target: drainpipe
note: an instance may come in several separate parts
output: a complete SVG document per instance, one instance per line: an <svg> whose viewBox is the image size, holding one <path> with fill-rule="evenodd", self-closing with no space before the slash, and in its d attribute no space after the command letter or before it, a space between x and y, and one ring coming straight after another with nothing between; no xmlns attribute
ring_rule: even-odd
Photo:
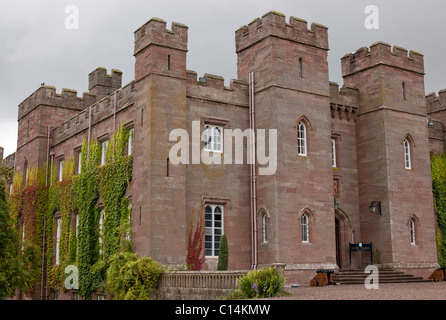
<svg viewBox="0 0 446 320"><path fill-rule="evenodd" d="M43 227L43 235L42 254L42 261L41 280L41 300L46 300L46 295L44 296L45 268L45 251L46 231L46 219L44 216ZM45 286L46 288L46 283Z"/></svg>
<svg viewBox="0 0 446 320"><path fill-rule="evenodd" d="M49 159L50 149L49 151L50 145L50 134L51 126L48 126L47 139L47 151L46 168L46 181L45 186L48 186L48 177L49 163Z"/></svg>
<svg viewBox="0 0 446 320"><path fill-rule="evenodd" d="M45 247L46 225L46 220L44 216L43 227L43 234L42 253L42 257L41 284L41 300L44 300L44 296L45 264ZM47 139L47 150L46 171L46 180L45 185L47 188L48 184L48 173L49 169L50 143L50 136L51 126L48 126ZM45 295L45 299L46 301L46 297Z"/></svg>
<svg viewBox="0 0 446 320"><path fill-rule="evenodd" d="M256 181L256 157L255 134L255 103L254 94L255 90L254 83L254 72L249 72L249 103L250 125L251 162L250 167L250 178L251 200L251 225L252 235L251 239L252 247L252 260L251 269L256 270L258 261L257 238L257 223L256 214L257 210Z"/></svg>
<svg viewBox="0 0 446 320"><path fill-rule="evenodd" d="M87 162L88 164L90 150L91 134L91 113L92 107L90 104L89 109L89 119L88 136L88 145L87 158Z"/></svg>
<svg viewBox="0 0 446 320"><path fill-rule="evenodd" d="M113 99L113 106L114 110L113 121L114 121L113 126L113 137L112 135L113 141L113 151L115 146L115 141L114 137L116 132L116 117L117 101L116 99L117 95L117 91L115 91ZM113 156L114 158L114 153ZM113 160L114 162L114 159Z"/></svg>

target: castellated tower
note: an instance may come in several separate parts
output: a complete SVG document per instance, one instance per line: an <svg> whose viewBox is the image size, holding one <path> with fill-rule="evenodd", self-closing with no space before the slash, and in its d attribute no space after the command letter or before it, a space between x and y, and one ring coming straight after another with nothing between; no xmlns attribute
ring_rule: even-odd
<svg viewBox="0 0 446 320"><path fill-rule="evenodd" d="M249 72L254 72L255 82L255 116L257 129L277 129L277 172L273 175L257 176L257 207L268 212L271 229L271 241L259 247L259 264L278 263L286 263L289 276L318 268L336 268L335 245L335 218L333 192L333 170L331 164L331 131L330 100L327 57L328 47L328 29L314 22L308 30L307 21L292 17L287 24L283 13L270 12L236 31L236 49L238 56L238 79L248 81ZM312 239L301 239L302 219L303 213L308 218L307 222L312 231L310 235ZM298 130L304 125L307 144L302 151L298 145Z"/></svg>
<svg viewBox="0 0 446 320"><path fill-rule="evenodd" d="M120 70L112 69L111 75L107 75L107 69L100 67L93 71L89 75L89 92L95 95L97 102L115 91L121 87L122 81L122 73Z"/></svg>
<svg viewBox="0 0 446 320"><path fill-rule="evenodd" d="M361 48L354 53L345 55L342 59L342 72L345 84L357 87L359 91L359 107L356 132L357 140L359 197L360 205L361 236L363 242L373 242L374 247L379 249L381 263L389 264L396 268L429 268L436 267L435 226L430 169L428 134L424 85L424 62L421 54L398 47L379 42L372 45L368 48ZM377 209L374 213L368 209L373 200L381 203L381 210ZM415 232L413 239L410 234L413 225Z"/></svg>
<svg viewBox="0 0 446 320"><path fill-rule="evenodd" d="M56 88L51 86L42 85L19 105L18 114L18 133L15 169L19 172L25 172L28 167L37 165L42 166L48 159L49 152L48 147L52 142L50 130L64 122L69 118L75 115L96 101L95 96L89 93L84 93L82 97L77 97L77 91L63 88L61 94L56 93Z"/></svg>
<svg viewBox="0 0 446 320"><path fill-rule="evenodd" d="M134 181L132 200L133 204L133 221L135 250L141 255L150 256L165 264L184 264L186 255L186 219L186 189L186 165L171 165L167 175L169 151L176 142L169 142L169 134L173 129L186 129L186 62L188 27L178 23L173 23L171 31L166 29L166 22L160 19L153 18L135 32L135 79L134 96L135 132L133 177Z"/></svg>

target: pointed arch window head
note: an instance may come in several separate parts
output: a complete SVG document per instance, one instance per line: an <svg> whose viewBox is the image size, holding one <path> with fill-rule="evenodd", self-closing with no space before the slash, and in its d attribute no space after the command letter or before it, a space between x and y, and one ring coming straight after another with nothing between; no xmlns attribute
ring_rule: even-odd
<svg viewBox="0 0 446 320"><path fill-rule="evenodd" d="M205 257L218 257L220 240L222 235L224 234L223 211L223 206L219 205L207 204L205 207Z"/></svg>
<svg viewBox="0 0 446 320"><path fill-rule="evenodd" d="M308 215L305 213L304 212L301 216L301 224L302 238L302 242L307 243L309 242L309 222Z"/></svg>
<svg viewBox="0 0 446 320"><path fill-rule="evenodd" d="M298 136L298 155L306 156L307 154L307 129L305 123L302 121L300 121L297 126Z"/></svg>
<svg viewBox="0 0 446 320"><path fill-rule="evenodd" d="M262 237L263 243L267 243L268 241L268 216L266 212L264 212L262 216Z"/></svg>
<svg viewBox="0 0 446 320"><path fill-rule="evenodd" d="M403 143L404 149L404 153L405 169L410 169L412 168L411 153L411 148L410 141L406 138Z"/></svg>

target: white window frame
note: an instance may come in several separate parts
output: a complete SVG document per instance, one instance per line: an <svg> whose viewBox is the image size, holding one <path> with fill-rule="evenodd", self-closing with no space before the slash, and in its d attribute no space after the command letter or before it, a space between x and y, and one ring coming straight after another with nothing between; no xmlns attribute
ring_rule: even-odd
<svg viewBox="0 0 446 320"><path fill-rule="evenodd" d="M403 146L404 144L404 153L405 169L411 169L412 167L410 144L410 141L406 138L404 141Z"/></svg>
<svg viewBox="0 0 446 320"><path fill-rule="evenodd" d="M101 143L101 163L99 164L104 165L106 164L106 151L108 144L108 140L106 140Z"/></svg>
<svg viewBox="0 0 446 320"><path fill-rule="evenodd" d="M133 154L133 148L134 134L134 130L133 128L129 130L128 147L128 153L127 155L129 156Z"/></svg>
<svg viewBox="0 0 446 320"><path fill-rule="evenodd" d="M332 167L335 168L337 167L336 154L336 139L333 139L332 137L331 142L331 147L332 163Z"/></svg>
<svg viewBox="0 0 446 320"><path fill-rule="evenodd" d="M23 220L22 225L22 237L21 235L22 244L21 248L22 252L24 251L25 241L25 223Z"/></svg>
<svg viewBox="0 0 446 320"><path fill-rule="evenodd" d="M223 128L222 126L207 124L204 127L204 151L219 152L223 152Z"/></svg>
<svg viewBox="0 0 446 320"><path fill-rule="evenodd" d="M104 227L105 213L105 209L102 209L100 212L99 225L98 223L99 235L99 253L101 257L103 253L104 234Z"/></svg>
<svg viewBox="0 0 446 320"><path fill-rule="evenodd" d="M64 161L63 159L59 161L59 182L63 181L63 173L64 165Z"/></svg>
<svg viewBox="0 0 446 320"><path fill-rule="evenodd" d="M128 212L128 220L130 224L131 227L132 225L132 203L130 203L127 208ZM131 232L127 232L126 236L126 240L129 241L131 241Z"/></svg>
<svg viewBox="0 0 446 320"><path fill-rule="evenodd" d="M224 233L224 206L215 204L206 204L205 207L205 257L218 257L219 245L221 237ZM215 212L218 207L221 211L221 216L220 220L216 219L216 212ZM211 212L206 212L207 207L211 209ZM218 240L215 238L219 237ZM210 246L207 248L208 244ZM220 223L220 226L217 225Z"/></svg>
<svg viewBox="0 0 446 320"><path fill-rule="evenodd" d="M302 121L300 121L297 126L298 140L298 155L305 156L307 156L307 132L305 123Z"/></svg>
<svg viewBox="0 0 446 320"><path fill-rule="evenodd" d="M59 265L60 259L60 246L61 228L61 217L57 217L56 220L56 237L55 262L56 265Z"/></svg>
<svg viewBox="0 0 446 320"><path fill-rule="evenodd" d="M266 212L264 212L262 218L262 237L263 243L267 243L268 241L268 216Z"/></svg>
<svg viewBox="0 0 446 320"><path fill-rule="evenodd" d="M78 173L79 175L82 171L82 151L79 151L78 154Z"/></svg>
<svg viewBox="0 0 446 320"><path fill-rule="evenodd" d="M76 237L78 237L78 233L79 221L79 213L75 213L74 215L75 219L75 233Z"/></svg>
<svg viewBox="0 0 446 320"><path fill-rule="evenodd" d="M309 243L309 218L307 214L305 213L304 212L301 216L301 223L302 241L304 243Z"/></svg>
<svg viewBox="0 0 446 320"><path fill-rule="evenodd" d="M415 221L412 217L409 222L410 234L410 241L411 245L415 245L416 243L416 232L415 227L416 229L415 222Z"/></svg>

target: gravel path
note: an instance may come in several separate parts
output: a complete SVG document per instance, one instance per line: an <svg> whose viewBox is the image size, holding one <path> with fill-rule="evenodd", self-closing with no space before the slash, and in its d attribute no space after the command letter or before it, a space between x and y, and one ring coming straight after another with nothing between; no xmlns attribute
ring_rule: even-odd
<svg viewBox="0 0 446 320"><path fill-rule="evenodd" d="M446 282L418 282L420 283L379 284L379 289L366 289L364 285L332 285L324 287L310 287L286 288L286 291L292 294L278 299L283 300L446 300Z"/></svg>

